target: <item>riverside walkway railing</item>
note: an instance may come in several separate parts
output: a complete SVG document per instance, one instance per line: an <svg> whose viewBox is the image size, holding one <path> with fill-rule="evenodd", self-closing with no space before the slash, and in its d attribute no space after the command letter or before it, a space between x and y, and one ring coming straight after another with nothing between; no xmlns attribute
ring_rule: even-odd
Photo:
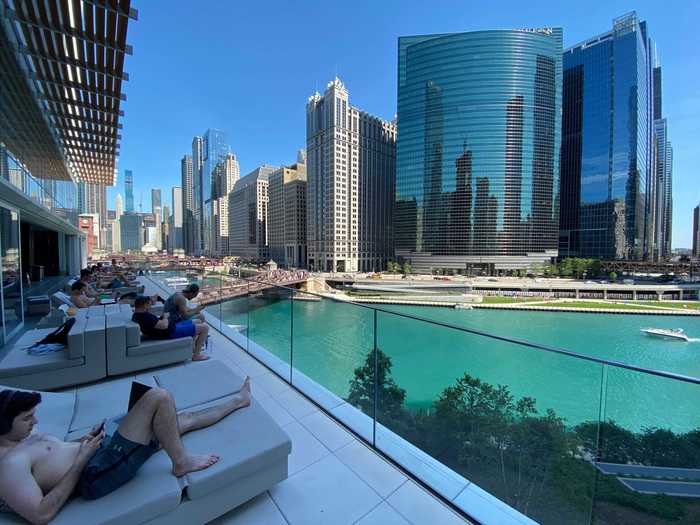
<svg viewBox="0 0 700 525"><path fill-rule="evenodd" d="M381 453L395 462L463 513L483 523L676 523L697 521L700 478L700 379L623 363L426 318L387 308L338 300L328 293L316 294L266 281L268 288L259 291L260 277L254 278L199 272L198 280L211 292L226 290L234 279L244 281L251 292L242 297L207 306L210 323ZM192 271L150 275L167 283L166 277L192 275Z"/></svg>

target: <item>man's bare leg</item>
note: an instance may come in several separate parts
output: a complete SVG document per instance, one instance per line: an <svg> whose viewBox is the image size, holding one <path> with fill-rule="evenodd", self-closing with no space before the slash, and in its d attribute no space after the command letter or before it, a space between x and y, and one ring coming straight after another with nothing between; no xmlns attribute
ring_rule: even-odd
<svg viewBox="0 0 700 525"><path fill-rule="evenodd" d="M216 423L236 410L249 406L251 402L250 383L250 377L247 376L239 392L230 400L202 410L194 411L185 411L178 414L178 425L181 435L196 430L208 427Z"/></svg>
<svg viewBox="0 0 700 525"><path fill-rule="evenodd" d="M219 460L219 455L196 455L188 453L181 441L177 415L173 398L166 390L159 388L154 388L145 393L142 397L123 419L120 424L118 430L123 437L131 441L145 445L149 443L154 434L170 458L173 466L172 471L175 476L179 477L187 473L208 468Z"/></svg>
<svg viewBox="0 0 700 525"><path fill-rule="evenodd" d="M203 360L208 359L208 356L200 355L209 333L209 326L203 323L201 324L195 324L195 334L193 354L192 360Z"/></svg>

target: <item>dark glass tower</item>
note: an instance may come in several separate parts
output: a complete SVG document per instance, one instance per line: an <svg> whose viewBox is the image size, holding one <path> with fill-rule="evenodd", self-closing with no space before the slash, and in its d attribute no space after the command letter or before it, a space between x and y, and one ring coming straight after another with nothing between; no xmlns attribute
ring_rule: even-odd
<svg viewBox="0 0 700 525"><path fill-rule="evenodd" d="M443 270L461 272L477 266L493 271L521 268L548 260L557 255L559 170L561 121L561 76L562 30L548 29L506 30L405 37L399 38L397 176L395 215L395 246L398 257L410 262L417 271Z"/></svg>
<svg viewBox="0 0 700 525"><path fill-rule="evenodd" d="M646 34L646 25L638 20L634 12L614 20L613 30L565 50L564 55L560 229L559 251L562 256L600 257L606 259L642 259L649 250L650 228L647 223L652 195L646 190L650 187L651 123L653 97L650 40Z"/></svg>

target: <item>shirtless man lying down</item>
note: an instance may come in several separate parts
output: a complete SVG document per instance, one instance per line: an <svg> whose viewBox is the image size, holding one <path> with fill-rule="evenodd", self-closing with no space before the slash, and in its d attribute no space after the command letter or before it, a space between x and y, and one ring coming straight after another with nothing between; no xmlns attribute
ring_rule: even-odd
<svg viewBox="0 0 700 525"><path fill-rule="evenodd" d="M236 410L250 405L250 378L246 378L239 392L229 400L203 410L176 412L173 397L165 389L153 388L144 394L120 421L116 430L111 430L112 424L103 421L77 442L65 442L49 435L32 432L37 423L36 410L41 400L41 394L11 390L0 391L0 508L13 511L33 523L43 524L49 522L73 494L88 499L94 499L107 495L132 479L148 458L162 447L172 461L172 475L179 477L191 472L206 469L218 461L220 457L214 454L194 455L184 448L181 437L185 433L210 426Z"/></svg>

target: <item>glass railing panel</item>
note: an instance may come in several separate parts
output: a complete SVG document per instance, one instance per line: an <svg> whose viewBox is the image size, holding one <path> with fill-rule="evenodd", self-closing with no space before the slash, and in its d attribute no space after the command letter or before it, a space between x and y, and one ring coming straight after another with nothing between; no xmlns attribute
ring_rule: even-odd
<svg viewBox="0 0 700 525"><path fill-rule="evenodd" d="M642 524L699 523L698 497L700 490L700 385L622 368L606 366L604 410L599 435L597 471L598 476L595 495L594 522L605 524L619 523ZM693 344L659 339L658 351L677 352L680 360L683 353L694 352Z"/></svg>
<svg viewBox="0 0 700 525"><path fill-rule="evenodd" d="M377 448L478 520L487 521L502 512L522 520L522 514L542 524L589 524L596 476L588 457L579 452L576 427L583 424L593 429L597 428L600 415L602 364L586 361L387 312L379 311L377 326Z"/></svg>
<svg viewBox="0 0 700 525"><path fill-rule="evenodd" d="M293 367L292 384L368 441L373 441L374 387L371 378L355 376L355 370L363 370L370 375L374 365L372 354L375 341L374 310L350 303L337 301L316 295L298 292L293 302Z"/></svg>
<svg viewBox="0 0 700 525"><path fill-rule="evenodd" d="M292 360L291 337L292 328L291 307L293 290L289 288L274 285L261 279L247 281L248 294L247 299L247 326L248 352L261 361L284 379L290 382L290 368Z"/></svg>

